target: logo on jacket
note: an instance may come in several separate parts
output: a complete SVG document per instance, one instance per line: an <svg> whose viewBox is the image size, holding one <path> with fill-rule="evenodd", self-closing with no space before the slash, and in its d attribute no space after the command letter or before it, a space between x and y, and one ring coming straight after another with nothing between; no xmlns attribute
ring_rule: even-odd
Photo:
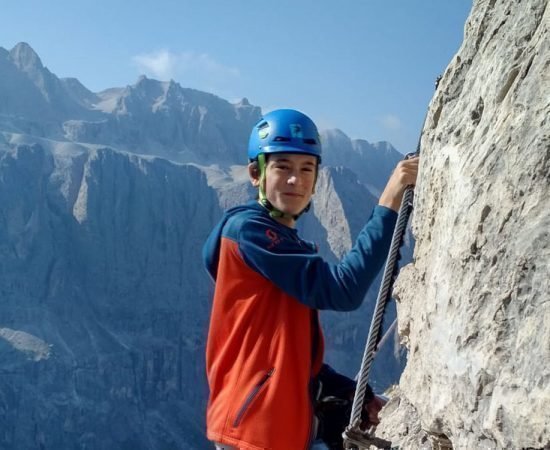
<svg viewBox="0 0 550 450"><path fill-rule="evenodd" d="M278 235L276 232L271 229L267 229L266 231L266 235L269 239L271 241L269 245L266 248L271 249L278 245L282 240Z"/></svg>

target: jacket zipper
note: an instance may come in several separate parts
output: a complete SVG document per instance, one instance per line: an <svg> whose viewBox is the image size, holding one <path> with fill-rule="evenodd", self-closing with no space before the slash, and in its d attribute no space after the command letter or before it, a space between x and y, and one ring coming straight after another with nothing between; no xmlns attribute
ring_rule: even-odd
<svg viewBox="0 0 550 450"><path fill-rule="evenodd" d="M248 409L253 400L254 400L262 388L273 374L276 368L272 368L266 373L260 381L256 384L247 397L239 410L233 423L233 427L235 428L239 426L242 420L245 413Z"/></svg>

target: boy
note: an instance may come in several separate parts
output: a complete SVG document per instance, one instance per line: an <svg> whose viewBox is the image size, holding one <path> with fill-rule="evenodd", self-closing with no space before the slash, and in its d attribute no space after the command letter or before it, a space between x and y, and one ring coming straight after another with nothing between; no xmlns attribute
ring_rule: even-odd
<svg viewBox="0 0 550 450"><path fill-rule="evenodd" d="M314 402L317 397L318 377L324 378L324 384L349 397L353 395L353 382L323 365L323 335L319 324L318 309L350 311L359 307L369 286L385 261L404 189L416 182L418 158L400 162L391 177L372 216L363 229L351 251L337 265L329 264L318 256L315 245L301 239L294 228L297 219L309 209L321 160L321 146L317 129L309 117L297 111L284 109L270 112L255 125L250 138L248 151L250 180L259 191L259 200L229 210L207 240L203 251L206 267L216 284L206 354L210 395L207 413L207 435L220 449L271 450L289 450L308 449L315 436ZM375 423L378 405L375 400L372 408L364 413Z"/></svg>

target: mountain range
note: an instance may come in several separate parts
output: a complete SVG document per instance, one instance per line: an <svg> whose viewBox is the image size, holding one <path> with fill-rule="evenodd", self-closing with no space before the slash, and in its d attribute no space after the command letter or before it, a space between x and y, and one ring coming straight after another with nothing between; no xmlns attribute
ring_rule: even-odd
<svg viewBox="0 0 550 450"><path fill-rule="evenodd" d="M183 87L173 81L163 82L142 77L133 85L93 93L74 78L59 78L48 70L28 43L20 43L9 51L0 47L0 368L0 448L185 449L205 448L203 413L207 396L203 359L212 286L199 260L202 243L224 210L254 196L245 171L245 151L250 129L261 116L261 108L244 99L234 104L211 94ZM369 215L388 176L402 156L388 142L375 143L351 139L339 130L322 130L324 166L320 174L312 211L301 220L301 233L317 243L326 259L335 261L347 251ZM327 335L327 360L352 377L359 365L376 291L374 286L359 312L322 315ZM373 371L373 385L381 390L398 379L404 363L402 352L389 346L383 348ZM410 244L403 251L410 258Z"/></svg>

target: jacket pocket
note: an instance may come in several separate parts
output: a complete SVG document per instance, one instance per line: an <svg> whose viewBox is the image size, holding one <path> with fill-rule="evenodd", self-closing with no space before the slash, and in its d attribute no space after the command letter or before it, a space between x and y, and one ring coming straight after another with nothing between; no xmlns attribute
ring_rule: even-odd
<svg viewBox="0 0 550 450"><path fill-rule="evenodd" d="M274 373L275 368L271 368L251 390L242 405L237 412L237 413L233 422L233 427L235 428L239 426L245 414L248 410L258 395Z"/></svg>

